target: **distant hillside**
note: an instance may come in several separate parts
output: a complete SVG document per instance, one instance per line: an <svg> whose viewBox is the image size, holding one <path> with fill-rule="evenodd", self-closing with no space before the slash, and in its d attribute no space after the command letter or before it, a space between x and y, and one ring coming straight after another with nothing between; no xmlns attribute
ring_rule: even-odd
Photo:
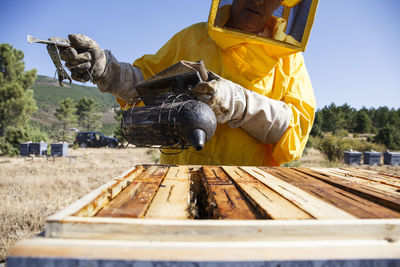
<svg viewBox="0 0 400 267"><path fill-rule="evenodd" d="M32 120L40 125L47 128L54 124L57 120L54 114L60 100L70 98L77 102L81 97L90 97L99 105L99 111L103 113L102 120L103 128L97 130L100 130L107 134L112 134L114 127L118 124L114 118L113 108L118 107L119 106L115 99L115 97L110 94L101 92L97 87L77 85L78 84L64 84L64 88L60 86L57 79L51 78L46 76L38 75L34 85L30 88L34 91L34 98L38 107L38 111L32 116Z"/></svg>
<svg viewBox="0 0 400 267"><path fill-rule="evenodd" d="M67 84L63 87L58 84L58 80L49 77L38 75L34 85L30 88L34 91L34 98L36 101L38 108L47 111L54 109L54 107L58 106L59 101L66 98L70 98L76 101L82 97L92 97L99 106L102 111L105 111L113 107L118 106L114 96L110 94L100 92L98 88L89 86L83 86L72 83L71 85Z"/></svg>

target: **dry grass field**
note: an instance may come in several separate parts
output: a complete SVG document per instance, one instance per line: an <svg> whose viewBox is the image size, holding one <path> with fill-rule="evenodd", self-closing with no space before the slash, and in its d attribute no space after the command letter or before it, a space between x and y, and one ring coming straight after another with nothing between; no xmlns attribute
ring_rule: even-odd
<svg viewBox="0 0 400 267"><path fill-rule="evenodd" d="M138 164L154 163L159 155L158 150L132 148L124 149L69 149L68 155L77 157L62 158L26 157L11 157L0 156L0 230L1 234L0 243L0 263L5 259L11 246L18 240L36 235L43 230L45 219L88 193L119 175L131 167ZM293 162L294 166L312 167L310 166L338 167L340 166L329 166L317 149L310 149L299 162ZM399 167L375 166L363 166L370 169L394 173L399 173Z"/></svg>
<svg viewBox="0 0 400 267"><path fill-rule="evenodd" d="M77 157L61 158L31 157L0 157L0 204L0 262L4 261L11 246L18 240L36 235L43 230L44 222L46 218L87 194L91 191L116 177L132 166L139 164L154 163L158 154L158 150L132 148L124 149L73 149L69 148L68 155Z"/></svg>

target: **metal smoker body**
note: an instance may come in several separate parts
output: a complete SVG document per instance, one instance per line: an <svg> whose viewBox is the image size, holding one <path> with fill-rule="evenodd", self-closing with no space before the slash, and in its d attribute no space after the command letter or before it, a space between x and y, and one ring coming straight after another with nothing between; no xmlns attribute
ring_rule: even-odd
<svg viewBox="0 0 400 267"><path fill-rule="evenodd" d="M136 88L139 96L135 101L143 101L145 106L137 107L133 107L124 112L121 124L122 132L128 142L140 147L158 147L161 149L180 149L180 151L191 146L197 150L201 150L206 142L214 135L216 129L217 121L214 113L208 105L195 99L190 90L198 83L202 81L200 74L195 71L149 81L140 83Z"/></svg>

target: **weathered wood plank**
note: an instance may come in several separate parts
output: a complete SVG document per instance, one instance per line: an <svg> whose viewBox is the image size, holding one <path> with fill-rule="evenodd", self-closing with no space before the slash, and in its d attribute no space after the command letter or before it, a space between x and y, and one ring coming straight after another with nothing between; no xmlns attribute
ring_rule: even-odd
<svg viewBox="0 0 400 267"><path fill-rule="evenodd" d="M326 172L321 172L315 169L305 168L293 168L299 172L304 173L322 181L340 188L351 193L372 201L380 205L384 206L388 208L396 211L400 211L400 198L396 195L389 192L377 189L373 186L369 186L366 182L362 183L356 183L351 181L353 180L346 179L338 174L334 175Z"/></svg>
<svg viewBox="0 0 400 267"><path fill-rule="evenodd" d="M123 217L138 218L143 217L157 191L159 186L165 175L169 167L161 166L150 166L147 170L137 177L105 207L96 214L96 216L103 217Z"/></svg>
<svg viewBox="0 0 400 267"><path fill-rule="evenodd" d="M306 168L305 171L310 170L326 176L332 175L342 179L341 183L349 183L353 185L358 185L365 188L368 188L373 191L380 192L383 194L386 194L395 198L400 199L400 182L395 178L387 177L379 175L380 174L365 171L361 171L353 169L337 168Z"/></svg>
<svg viewBox="0 0 400 267"><path fill-rule="evenodd" d="M240 167L245 171L272 189L276 192L280 194L297 206L311 215L317 219L354 219L354 216L302 190L297 187L290 184L258 168L254 167Z"/></svg>
<svg viewBox="0 0 400 267"><path fill-rule="evenodd" d="M190 202L189 168L186 166L181 166L177 167L170 167L162 183L145 215L145 218L179 219L188 219L189 215L188 211Z"/></svg>
<svg viewBox="0 0 400 267"><path fill-rule="evenodd" d="M284 241L339 240L386 240L393 243L399 243L400 237L400 219L394 219L318 220L171 220L149 219L142 218L136 219L125 218L95 217L88 218L71 216L66 218L61 222L51 224L49 229L46 228L46 237L61 238L98 239L164 241L182 241L193 242L214 241L276 241L280 242Z"/></svg>
<svg viewBox="0 0 400 267"><path fill-rule="evenodd" d="M376 173L364 171L354 170L356 169L336 168L309 168L315 170L319 172L336 175L354 184L361 184L368 185L376 189L392 192L398 190L400 186L399 181L394 178L389 177L381 175L379 175Z"/></svg>
<svg viewBox="0 0 400 267"><path fill-rule="evenodd" d="M59 222L63 220L65 218L72 215L77 213L81 209L90 203L94 200L100 195L104 193L108 188L117 182L118 181L114 180L103 185L91 192L89 194L78 200L62 210L51 216L46 220L46 228L48 223L52 224L54 222Z"/></svg>
<svg viewBox="0 0 400 267"><path fill-rule="evenodd" d="M324 239L311 241L305 236L303 240L284 242L280 241L258 242L249 241L235 242L202 242L150 241L145 238L139 241L117 240L98 240L43 238L35 238L18 242L11 250L8 257L16 264L16 259L25 257L23 263L35 263L26 266L54 266L55 259L63 259L61 266L236 266L342 266L399 266L400 245L398 242L390 243L382 239L370 239L340 240ZM45 258L49 260L50 264L46 264ZM34 259L42 260L39 264ZM278 232L284 236L286 233ZM269 235L258 235L266 237ZM382 260L387 258L387 262ZM17 264L12 266L21 266Z"/></svg>
<svg viewBox="0 0 400 267"><path fill-rule="evenodd" d="M111 199L115 197L117 195L127 186L137 177L145 170L145 167L141 165L134 167L136 168L132 170L124 174L123 174L119 177L115 178L118 182L108 188L108 192L110 193Z"/></svg>
<svg viewBox="0 0 400 267"><path fill-rule="evenodd" d="M203 182L208 198L208 203L213 217L217 219L244 219L242 220L256 219L257 217L236 187L220 167L206 166L202 166L203 178Z"/></svg>
<svg viewBox="0 0 400 267"><path fill-rule="evenodd" d="M297 219L313 219L310 215L302 210L280 195L242 170L237 167L229 166L224 166L223 169L237 185L241 192L246 195L248 199L262 217L280 220Z"/></svg>
<svg viewBox="0 0 400 267"><path fill-rule="evenodd" d="M345 168L338 168L341 169L346 170L346 169L350 170L354 170L367 173L383 176L391 177L394 178L398 178L394 180L397 180L397 182L400 177L394 173L389 173L379 170L376 166L375 168L373 167L367 169L363 168L351 167L347 167ZM332 168L335 169L337 168Z"/></svg>
<svg viewBox="0 0 400 267"><path fill-rule="evenodd" d="M296 171L290 168L262 168L262 169L287 182L293 184L295 183L297 187L341 209L346 211L355 216L362 219L383 218L400 218L400 213L396 212L370 201L364 199L358 196L329 184L323 182L305 174Z"/></svg>
<svg viewBox="0 0 400 267"><path fill-rule="evenodd" d="M117 181L111 185L95 198L88 203L79 210L72 215L76 216L89 217L93 216L100 210L104 207L118 194L136 177L145 169L141 166L137 166L123 174L115 179Z"/></svg>
<svg viewBox="0 0 400 267"><path fill-rule="evenodd" d="M18 242L10 251L9 259L25 258L25 262L32 263L28 260L39 259L43 261L25 266L54 266L55 259L63 259L61 266L236 266L342 266L399 266L400 245L398 242L390 243L382 239L370 239L340 240L324 239L311 241L306 237L302 240L285 242L280 241L255 242L251 241L233 242L202 242L150 241L145 238L139 241L115 240L98 240L43 238L35 238ZM45 258L49 260L50 264L46 264ZM384 263L382 259L389 259ZM12 266L21 266L17 264Z"/></svg>
<svg viewBox="0 0 400 267"><path fill-rule="evenodd" d="M378 172L378 174L383 175L388 177L392 177L398 179L396 180L400 179L400 175L398 175L391 173L382 172Z"/></svg>
<svg viewBox="0 0 400 267"><path fill-rule="evenodd" d="M398 190L400 187L400 180L395 178L389 177L387 177L383 175L379 175L378 173L374 172L370 172L362 170L354 169L340 168L342 169L337 169L335 170L346 176L355 177L362 179L368 180L384 184L388 186L395 187L397 188L392 188L392 190Z"/></svg>
<svg viewBox="0 0 400 267"><path fill-rule="evenodd" d="M318 167L320 168L311 168L309 169L320 171L318 172L323 172L335 174L338 174L350 177L358 177L356 178L364 179L363 183L367 184L373 182L380 182L380 183L396 187L400 187L400 180L394 176L389 174L376 172L374 171L357 169L345 168L324 168ZM359 182L359 180L355 180L357 181L352 181L355 182ZM372 181L367 181L370 180Z"/></svg>

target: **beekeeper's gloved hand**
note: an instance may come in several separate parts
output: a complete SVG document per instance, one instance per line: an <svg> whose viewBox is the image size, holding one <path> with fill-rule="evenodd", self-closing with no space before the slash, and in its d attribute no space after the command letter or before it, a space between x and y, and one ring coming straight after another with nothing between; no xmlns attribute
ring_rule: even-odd
<svg viewBox="0 0 400 267"><path fill-rule="evenodd" d="M95 41L84 35L80 34L71 34L67 36L72 47L60 48L60 58L66 62L66 66L71 72L72 79L83 82L89 81L92 77L94 82L101 77L105 70L106 64L106 58L105 54Z"/></svg>
<svg viewBox="0 0 400 267"><path fill-rule="evenodd" d="M67 36L72 47L63 48L59 48L61 59L65 61L67 67L71 72L71 77L75 80L82 82L85 82L90 80L99 87L100 90L104 92L109 92L115 96L127 101L136 96L137 94L134 88L137 83L143 80L143 76L140 70L128 63L118 62L109 50L105 50L103 51L95 41L83 34L71 34Z"/></svg>
<svg viewBox="0 0 400 267"><path fill-rule="evenodd" d="M279 140L289 126L292 114L291 110L287 104L281 101L274 100L267 97L246 89L241 86L230 81L222 78L212 72L208 72L209 77L208 81L199 83L192 91L197 99L208 104L213 110L216 116L218 123L229 123L229 126L233 128L240 127L261 142L268 144L274 144Z"/></svg>

